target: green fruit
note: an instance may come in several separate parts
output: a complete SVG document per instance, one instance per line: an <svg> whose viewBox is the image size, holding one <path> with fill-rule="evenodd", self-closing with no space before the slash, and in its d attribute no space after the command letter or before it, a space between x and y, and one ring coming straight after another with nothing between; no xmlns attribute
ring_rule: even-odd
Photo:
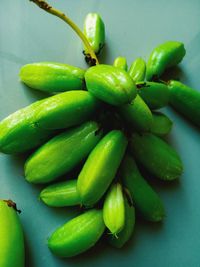
<svg viewBox="0 0 200 267"><path fill-rule="evenodd" d="M180 158L176 151L164 141L158 137L152 134L148 133L141 135L134 133L131 138L130 147L133 154L138 161L151 173L159 178L163 180L173 180L177 178L181 175L183 170L183 166Z"/></svg>
<svg viewBox="0 0 200 267"><path fill-rule="evenodd" d="M168 104L169 100L169 96L170 94L167 85L163 84L164 83L150 82L139 82L141 83L137 83L138 93L149 107L151 109L159 109L166 106Z"/></svg>
<svg viewBox="0 0 200 267"><path fill-rule="evenodd" d="M127 61L125 57L117 57L114 61L113 66L120 68L126 71L127 71L128 66L127 65Z"/></svg>
<svg viewBox="0 0 200 267"><path fill-rule="evenodd" d="M158 195L142 176L133 158L127 155L124 159L122 164L121 167L121 174L123 181L124 186L128 189L130 193L135 207L146 220L156 222L160 221L164 218L165 214L164 206L163 205L162 201Z"/></svg>
<svg viewBox="0 0 200 267"><path fill-rule="evenodd" d="M87 120L99 106L99 102L89 93L85 91L70 91L53 96L36 102L26 107L15 112L0 122L0 151L7 154L13 154L20 153L40 145L49 139L55 132L50 129L67 128L81 123Z"/></svg>
<svg viewBox="0 0 200 267"><path fill-rule="evenodd" d="M132 79L136 82L144 81L146 72L146 65L145 61L141 58L137 58L131 65L131 66L128 72Z"/></svg>
<svg viewBox="0 0 200 267"><path fill-rule="evenodd" d="M129 127L136 130L140 132L146 132L150 131L152 123L153 120L151 111L147 105L139 95L137 95L135 99L129 104L121 105L123 106L119 107L119 112L123 119L127 122L128 126Z"/></svg>
<svg viewBox="0 0 200 267"><path fill-rule="evenodd" d="M155 78L153 77L159 77L163 74L166 69L174 66L181 62L186 53L183 43L174 41L168 41L156 47L152 52L147 63L147 67L146 80L151 80Z"/></svg>
<svg viewBox="0 0 200 267"><path fill-rule="evenodd" d="M103 214L104 222L107 227L113 235L117 235L123 228L125 223L125 207L123 194L121 185L118 183L112 185L106 196L103 207Z"/></svg>
<svg viewBox="0 0 200 267"><path fill-rule="evenodd" d="M40 194L40 199L47 205L53 207L61 207L78 205L81 203L79 193L78 195L77 188L77 181L75 180L68 180L70 181L55 183L57 184L50 185L43 189Z"/></svg>
<svg viewBox="0 0 200 267"><path fill-rule="evenodd" d="M130 239L133 233L135 225L135 210L133 206L129 203L126 197L124 197L125 211L125 224L122 230L117 236L111 235L109 236L108 241L113 247L120 248L124 246Z"/></svg>
<svg viewBox="0 0 200 267"><path fill-rule="evenodd" d="M88 13L85 19L84 24L84 28L83 32L84 34L87 38L93 50L96 54L99 54L105 43L105 26L103 21L99 14L95 13ZM88 54L87 48L85 46L84 49L84 54Z"/></svg>
<svg viewBox="0 0 200 267"><path fill-rule="evenodd" d="M162 137L170 133L170 132L172 128L173 122L164 114L160 112L154 112L152 113L153 117L153 121L151 127L151 133L152 133L158 136Z"/></svg>
<svg viewBox="0 0 200 267"><path fill-rule="evenodd" d="M42 146L31 155L27 160L25 164L25 176L27 181L33 183L46 183L54 180L60 176L68 172L73 169L76 165L86 158L89 153L94 147L100 139L102 134L97 123L93 121L84 123L80 126L66 131L56 136Z"/></svg>
<svg viewBox="0 0 200 267"><path fill-rule="evenodd" d="M103 220L102 211L100 210L92 209L76 217L69 221L65 224L57 229L51 236L48 240L48 246L51 251L57 256L62 257L72 257L84 252L90 248L95 245L95 244L99 239L102 235L105 229L105 226Z"/></svg>
<svg viewBox="0 0 200 267"><path fill-rule="evenodd" d="M10 200L0 200L0 266L3 267L24 267L25 265L24 241L22 225L21 224L19 218L15 209L17 205Z"/></svg>
<svg viewBox="0 0 200 267"><path fill-rule="evenodd" d="M84 88L84 76L85 70L66 64L51 62L40 62L38 63L34 63L25 65L21 68L19 76L22 82L23 82L31 88L47 92L60 92L74 90L80 90Z"/></svg>
<svg viewBox="0 0 200 267"><path fill-rule="evenodd" d="M198 126L200 126L200 92L196 90L177 81L170 81L169 86L168 85L170 92L170 105L187 118L193 123Z"/></svg>
<svg viewBox="0 0 200 267"><path fill-rule="evenodd" d="M123 70L119 68L113 66L103 65L98 65L90 68L86 71L85 76L86 84L88 91L92 93L96 97L109 104L117 106L127 103L130 103L136 96L136 88L134 83L129 75Z"/></svg>
<svg viewBox="0 0 200 267"><path fill-rule="evenodd" d="M127 140L125 136L121 131L117 130L113 130L104 136L102 139L92 151L89 156L84 165L79 175L77 184L77 188L81 198L82 204L86 206L91 206L98 202L108 188L115 176L126 149L127 145Z"/></svg>

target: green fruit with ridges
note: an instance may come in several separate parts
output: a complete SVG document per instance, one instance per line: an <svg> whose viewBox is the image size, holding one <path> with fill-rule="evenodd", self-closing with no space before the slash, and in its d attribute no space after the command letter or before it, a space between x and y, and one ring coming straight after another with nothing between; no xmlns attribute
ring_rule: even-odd
<svg viewBox="0 0 200 267"><path fill-rule="evenodd" d="M183 165L179 156L175 150L168 144L163 140L153 134L147 133L141 135L134 133L131 138L130 143L130 148L136 160L140 162L148 171L157 177L163 180L173 180L178 178L182 174L183 170Z"/></svg>
<svg viewBox="0 0 200 267"><path fill-rule="evenodd" d="M20 70L20 74L19 74L21 81L30 87L34 89L51 93L54 92L61 92L73 90L80 90L84 88L84 76L85 70L66 64L59 63L53 62L40 62L24 65Z"/></svg>
<svg viewBox="0 0 200 267"><path fill-rule="evenodd" d="M129 191L130 193L135 207L146 220L154 222L158 222L162 220L164 218L165 214L164 206L159 196L147 182L142 176L133 158L128 155L126 155L121 166L121 173L123 184Z"/></svg>
<svg viewBox="0 0 200 267"><path fill-rule="evenodd" d="M180 82L176 81L172 81L171 80L168 86L170 91L170 105L183 115L198 127L200 126L200 92L188 86L187 86Z"/></svg>
<svg viewBox="0 0 200 267"><path fill-rule="evenodd" d="M113 66L117 67L126 71L127 71L128 66L127 65L127 61L125 57L117 57L114 61Z"/></svg>
<svg viewBox="0 0 200 267"><path fill-rule="evenodd" d="M22 226L18 214L17 216L16 204L10 200L0 200L0 266L3 267L24 267L25 265L24 239Z"/></svg>
<svg viewBox="0 0 200 267"><path fill-rule="evenodd" d="M131 65L129 70L128 72L132 79L136 82L144 81L146 72L146 65L145 61L141 58L137 58Z"/></svg>
<svg viewBox="0 0 200 267"><path fill-rule="evenodd" d="M175 41L168 41L156 47L152 52L147 63L147 69L146 78L147 80L151 80L155 77L159 77L163 74L166 69L175 66L182 61L182 60L186 53L186 51L183 43Z"/></svg>
<svg viewBox="0 0 200 267"><path fill-rule="evenodd" d="M69 221L65 224L57 229L51 236L48 240L48 246L51 251L57 256L62 257L72 257L84 252L95 245L95 244L99 239L102 235L105 229L105 225L103 219L102 210L92 209L76 217Z"/></svg>
<svg viewBox="0 0 200 267"><path fill-rule="evenodd" d="M85 123L80 126L68 130L56 136L42 146L31 155L27 160L25 164L25 176L27 181L33 183L46 183L54 180L73 169L76 165L86 158L89 153L94 147L97 143L101 137L102 133L99 129L99 125L95 121L90 121Z"/></svg>
<svg viewBox="0 0 200 267"><path fill-rule="evenodd" d="M170 94L168 87L164 84L163 83L151 82L139 82L136 84L138 89L138 93L149 107L149 108L153 110L155 109L159 109L168 105Z"/></svg>
<svg viewBox="0 0 200 267"><path fill-rule="evenodd" d="M48 186L41 191L40 195L40 199L47 205L53 207L62 207L79 205L81 202L80 197L77 191L77 180L68 180L70 181L56 183Z"/></svg>
<svg viewBox="0 0 200 267"><path fill-rule="evenodd" d="M92 206L99 201L106 191L111 183L115 176L126 149L128 141L122 131L118 130L113 130L104 136L101 140L92 151L86 161L78 177L77 188L81 198L82 204L86 206Z"/></svg>
<svg viewBox="0 0 200 267"><path fill-rule="evenodd" d="M124 246L130 239L133 233L135 225L135 209L128 201L126 197L127 196L124 196L125 210L125 224L122 230L117 236L118 237L111 235L109 236L108 241L112 246L116 248L120 248Z"/></svg>
<svg viewBox="0 0 200 267"><path fill-rule="evenodd" d="M127 73L127 72L119 68L113 66L101 64L90 68L86 71L85 76L87 90L96 97L105 102L115 106L119 106L123 104L129 103L135 98L137 93L135 85L131 78Z"/></svg>
<svg viewBox="0 0 200 267"><path fill-rule="evenodd" d="M106 226L110 231L113 235L117 235L123 228L125 223L125 207L123 194L122 187L118 182L117 184L113 184L108 192L104 201L103 208L103 214L104 222Z"/></svg>

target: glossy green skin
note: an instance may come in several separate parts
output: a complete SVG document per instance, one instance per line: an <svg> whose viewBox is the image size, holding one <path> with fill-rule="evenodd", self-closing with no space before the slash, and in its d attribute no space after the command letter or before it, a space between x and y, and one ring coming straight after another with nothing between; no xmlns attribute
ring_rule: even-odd
<svg viewBox="0 0 200 267"><path fill-rule="evenodd" d="M88 91L92 93L96 97L100 99L105 102L115 106L119 106L123 104L130 103L136 96L136 88L134 83L131 78L127 73L127 72L119 68L113 66L101 64L90 68L86 71L85 76L86 84Z"/></svg>
<svg viewBox="0 0 200 267"><path fill-rule="evenodd" d="M28 106L13 113L0 122L0 152L8 154L14 154L21 153L25 151L40 145L46 141L51 137L54 132L55 131L43 129L38 127L35 122L35 117L38 110L42 107L46 100L40 100Z"/></svg>
<svg viewBox="0 0 200 267"><path fill-rule="evenodd" d="M117 184L113 184L108 192L104 201L103 210L103 216L104 222L106 226L110 231L113 235L117 235L123 228L125 223L125 207L123 194L122 190L122 186L118 183Z"/></svg>
<svg viewBox="0 0 200 267"><path fill-rule="evenodd" d="M125 57L117 57L114 61L113 66L120 68L126 71L127 71L128 67L127 65L127 61Z"/></svg>
<svg viewBox="0 0 200 267"><path fill-rule="evenodd" d="M84 28L83 32L85 36L86 36L93 50L97 55L105 44L105 27L104 23L99 14L95 13L88 13L85 19L84 24ZM84 47L84 51L87 55L88 52L86 48L87 47Z"/></svg>
<svg viewBox="0 0 200 267"><path fill-rule="evenodd" d="M62 207L79 205L81 202L80 197L77 191L77 180L68 180L70 181L55 183L57 184L50 185L43 189L40 194L40 199L47 205L53 207Z"/></svg>
<svg viewBox="0 0 200 267"><path fill-rule="evenodd" d="M124 227L121 232L117 235L117 237L112 235L109 236L108 241L112 246L116 248L120 248L124 246L130 239L133 233L135 225L135 208L131 205L128 202L127 198L125 196L124 200L125 206L125 223Z"/></svg>
<svg viewBox="0 0 200 267"><path fill-rule="evenodd" d="M136 159L138 161L151 173L157 177L163 180L173 180L178 178L182 174L183 170L183 165L181 160L179 156L175 150L163 140L156 136L152 134L148 133L141 135L134 133L131 138L130 143L130 147L131 151Z"/></svg>
<svg viewBox="0 0 200 267"><path fill-rule="evenodd" d="M86 91L71 91L55 95L45 99L36 102L26 107L15 112L0 122L0 151L7 154L14 154L23 152L42 144L50 138L55 132L51 130L70 127L82 123L92 116L99 106L99 101Z"/></svg>
<svg viewBox="0 0 200 267"><path fill-rule="evenodd" d="M140 132L146 132L150 131L153 119L151 111L147 105L139 95L137 95L135 99L129 104L126 104L118 108L120 114L124 120L128 123L128 126Z"/></svg>
<svg viewBox="0 0 200 267"><path fill-rule="evenodd" d="M27 181L33 183L46 183L54 180L60 176L68 172L73 169L76 165L86 158L89 153L94 147L97 143L101 137L102 133L99 131L99 127L97 123L93 121L90 121L85 123L80 126L66 131L56 136L49 141L34 152L27 160L25 164L25 176Z"/></svg>
<svg viewBox="0 0 200 267"><path fill-rule="evenodd" d="M35 63L24 65L20 70L19 74L21 81L30 87L41 91L50 92L62 92L72 90L80 90L84 88L84 76L85 70L66 64L59 63L53 62L38 62L40 63Z"/></svg>
<svg viewBox="0 0 200 267"><path fill-rule="evenodd" d="M102 210L92 209L76 217L69 221L65 224L57 229L51 236L48 240L48 246L51 251L57 256L62 257L72 257L84 252L95 245L95 244L99 239L102 235L105 229L105 225L103 219Z"/></svg>
<svg viewBox="0 0 200 267"><path fill-rule="evenodd" d="M173 123L169 117L168 117L164 114L160 112L154 112L152 113L153 117L153 121L151 127L151 133L155 134L156 135L161 137L165 136L170 133L171 129L172 129Z"/></svg>
<svg viewBox="0 0 200 267"><path fill-rule="evenodd" d="M117 130L113 130L104 136L90 154L81 171L78 178L77 187L79 193L81 198L82 204L86 206L92 206L99 201L108 188L115 176L126 149L127 145L127 140L125 136L121 131Z"/></svg>
<svg viewBox="0 0 200 267"><path fill-rule="evenodd" d="M200 126L200 92L196 90L177 81L170 81L169 86L168 85L170 92L170 105L183 115L198 127Z"/></svg>
<svg viewBox="0 0 200 267"><path fill-rule="evenodd" d="M128 72L132 79L136 82L144 81L146 73L146 65L145 61L141 58L137 58L131 65L129 70Z"/></svg>
<svg viewBox="0 0 200 267"><path fill-rule="evenodd" d="M38 111L35 117L36 122L38 127L48 129L60 129L78 125L87 120L95 113L99 106L100 102L87 91L82 91L76 90L78 91L72 91L61 93L46 99L42 106Z"/></svg>
<svg viewBox="0 0 200 267"><path fill-rule="evenodd" d="M23 267L25 266L24 243L23 231L22 226L16 211L15 211L13 207L9 207L7 203L3 200L0 200L0 266L3 267Z"/></svg>
<svg viewBox="0 0 200 267"><path fill-rule="evenodd" d="M155 77L159 77L163 74L166 69L174 66L181 62L186 53L186 51L183 43L174 41L168 41L156 47L152 52L147 63L147 67L146 78L147 80L151 80Z"/></svg>
<svg viewBox="0 0 200 267"><path fill-rule="evenodd" d="M153 189L146 181L142 176L133 158L128 155L124 158L122 165L121 166L121 173L123 181L123 185L128 189L131 195L134 205L136 208L145 219L149 221L156 222L160 221L164 218L165 214L164 206L159 196Z"/></svg>
<svg viewBox="0 0 200 267"><path fill-rule="evenodd" d="M153 110L155 109L159 109L166 106L168 104L169 100L170 93L168 88L167 85L163 84L164 83L150 82L139 82L141 83L137 83L138 91L138 93L149 107L149 108Z"/></svg>

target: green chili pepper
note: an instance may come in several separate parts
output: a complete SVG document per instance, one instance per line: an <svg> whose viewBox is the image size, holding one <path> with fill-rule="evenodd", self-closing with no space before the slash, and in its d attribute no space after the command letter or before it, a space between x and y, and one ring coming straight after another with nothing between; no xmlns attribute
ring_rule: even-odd
<svg viewBox="0 0 200 267"><path fill-rule="evenodd" d="M142 176L133 158L128 155L126 155L121 166L121 170L122 180L124 185L129 191L131 195L134 205L145 219L151 221L157 222L162 220L164 218L165 214L164 207L162 201L158 195Z"/></svg>
<svg viewBox="0 0 200 267"><path fill-rule="evenodd" d="M79 175L77 184L77 188L81 198L82 204L86 206L91 206L98 202L108 188L115 176L118 168L125 152L127 145L127 140L125 136L121 131L117 130L113 130L104 136L102 139L92 151L89 156L84 165Z"/></svg>
<svg viewBox="0 0 200 267"><path fill-rule="evenodd" d="M95 244L99 239L102 235L105 229L105 225L103 219L102 210L92 209L76 217L69 221L65 224L57 229L51 236L48 240L48 246L51 251L56 255L60 257L72 257L84 252L90 248L95 245Z"/></svg>
<svg viewBox="0 0 200 267"><path fill-rule="evenodd" d="M122 190L122 186L118 183L112 185L106 196L103 206L103 214L104 222L107 227L113 235L117 235L123 228L125 223L125 207L123 194Z"/></svg>
<svg viewBox="0 0 200 267"><path fill-rule="evenodd" d="M65 128L79 124L89 119L99 105L99 101L86 91L72 91L68 92L62 93L36 102L26 107L15 112L0 122L0 151L4 153L11 154L20 153L40 145L49 139L55 132L53 129Z"/></svg>
<svg viewBox="0 0 200 267"><path fill-rule="evenodd" d="M136 82L144 81L146 72L146 65L145 61L141 58L137 58L131 65L131 66L128 72L132 79Z"/></svg>
<svg viewBox="0 0 200 267"><path fill-rule="evenodd" d="M43 189L40 194L40 199L47 205L53 207L61 207L79 205L81 202L80 197L77 191L77 181L75 180L68 180L70 181L55 183L57 184L50 185Z"/></svg>
<svg viewBox="0 0 200 267"><path fill-rule="evenodd" d="M123 119L127 122L128 126L129 127L135 129L140 132L146 132L150 131L152 122L153 120L151 111L147 105L139 95L137 95L135 99L129 104L126 104L119 107L119 112Z"/></svg>
<svg viewBox="0 0 200 267"><path fill-rule="evenodd" d="M117 236L117 237L113 235L109 235L108 240L108 241L113 247L120 248L124 246L130 239L133 233L135 225L135 210L133 206L128 201L126 197L127 196L124 196L125 212L125 224L123 228L119 233Z"/></svg>
<svg viewBox="0 0 200 267"><path fill-rule="evenodd" d="M167 105L169 101L169 96L170 94L167 85L163 84L164 83L150 82L139 82L136 84L138 89L138 93L150 108L151 109L158 109L163 107Z"/></svg>
<svg viewBox="0 0 200 267"><path fill-rule="evenodd" d="M19 74L21 81L30 87L41 91L50 92L60 92L72 90L80 90L84 88L84 76L85 70L66 64L51 62L38 62L40 63L35 63L24 65L21 69Z"/></svg>
<svg viewBox="0 0 200 267"><path fill-rule="evenodd" d="M16 204L10 200L0 200L0 266L3 267L24 267L25 265L24 241L22 225L21 224L19 218L17 214Z"/></svg>
<svg viewBox="0 0 200 267"><path fill-rule="evenodd" d="M71 170L80 162L87 157L89 153L97 143L101 137L102 133L99 129L98 123L92 121L84 123L80 126L66 131L56 136L42 146L31 155L27 160L25 164L25 174L26 180L32 183L46 183L52 181Z"/></svg>
<svg viewBox="0 0 200 267"><path fill-rule="evenodd" d="M152 134L148 133L141 135L134 133L131 138L130 147L133 154L138 161L151 173L159 178L163 180L173 180L179 177L182 173L183 169L183 165L179 156L176 151L163 140L156 136Z"/></svg>
<svg viewBox="0 0 200 267"><path fill-rule="evenodd" d="M169 117L168 117L164 114L160 112L153 112L152 115L153 115L153 119L151 127L151 133L152 133L158 136L162 137L170 133L171 129L172 129L173 123Z"/></svg>
<svg viewBox="0 0 200 267"><path fill-rule="evenodd" d="M125 57L117 57L114 61L113 66L120 68L126 71L127 71L128 66L127 65L127 61Z"/></svg>
<svg viewBox="0 0 200 267"><path fill-rule="evenodd" d="M83 31L89 42L93 50L98 55L105 44L105 26L103 21L99 14L95 13L88 13L86 17L84 23L84 29ZM84 54L88 54L86 47L84 47Z"/></svg>
<svg viewBox="0 0 200 267"><path fill-rule="evenodd" d="M168 85L170 92L170 105L172 105L176 110L182 114L187 118L193 123L198 126L200 126L200 92L191 88L191 87L185 85L180 82L176 81L170 81L169 86Z"/></svg>
<svg viewBox="0 0 200 267"><path fill-rule="evenodd" d="M186 53L183 43L174 41L168 41L156 47L152 52L147 63L147 68L146 79L149 80L160 77L164 72L166 69L174 66L181 62Z"/></svg>
<svg viewBox="0 0 200 267"><path fill-rule="evenodd" d="M86 84L88 91L92 93L96 97L112 105L118 106L126 103L130 103L136 96L136 88L134 83L129 75L123 70L119 68L112 66L102 64L97 66L91 67L86 71L85 76Z"/></svg>

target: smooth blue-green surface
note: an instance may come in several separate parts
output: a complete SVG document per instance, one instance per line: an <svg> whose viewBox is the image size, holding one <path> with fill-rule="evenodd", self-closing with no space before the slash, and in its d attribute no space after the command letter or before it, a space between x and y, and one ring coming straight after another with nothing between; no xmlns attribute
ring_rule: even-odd
<svg viewBox="0 0 200 267"><path fill-rule="evenodd" d="M0 198L10 198L16 201L22 212L20 216L24 227L27 249L27 267L61 267L74 266L78 267L89 266L106 267L110 266L123 267L200 267L200 261L200 131L193 127L169 108L166 112L174 122L174 127L169 138L170 141L180 154L184 163L185 171L179 182L170 183L152 182L165 202L167 217L162 225L152 224L137 220L135 234L130 243L123 249L117 250L102 242L89 252L74 259L62 260L56 258L49 251L46 245L46 239L55 228L64 223L71 217L76 214L78 210L68 209L56 209L48 208L37 199L41 188L28 184L23 177L23 165L25 157L0 155ZM174 78L179 78L188 85L200 90L200 0L148 0L133 1L99 0L63 0L55 1L51 0L51 4L63 10L81 26L85 16L89 12L97 12L101 14L106 26L106 47L100 59L102 63L112 63L117 56L125 56L130 64L136 57L142 57L146 59L155 46L167 40L176 40L184 42L187 53L179 69L174 72ZM18 76L19 68L24 64L37 61L53 61L64 62L81 67L86 67L82 54L82 44L68 26L56 18L44 12L27 0L1 0L0 15L0 120L12 112L31 103L45 95L26 88L20 83Z"/></svg>

